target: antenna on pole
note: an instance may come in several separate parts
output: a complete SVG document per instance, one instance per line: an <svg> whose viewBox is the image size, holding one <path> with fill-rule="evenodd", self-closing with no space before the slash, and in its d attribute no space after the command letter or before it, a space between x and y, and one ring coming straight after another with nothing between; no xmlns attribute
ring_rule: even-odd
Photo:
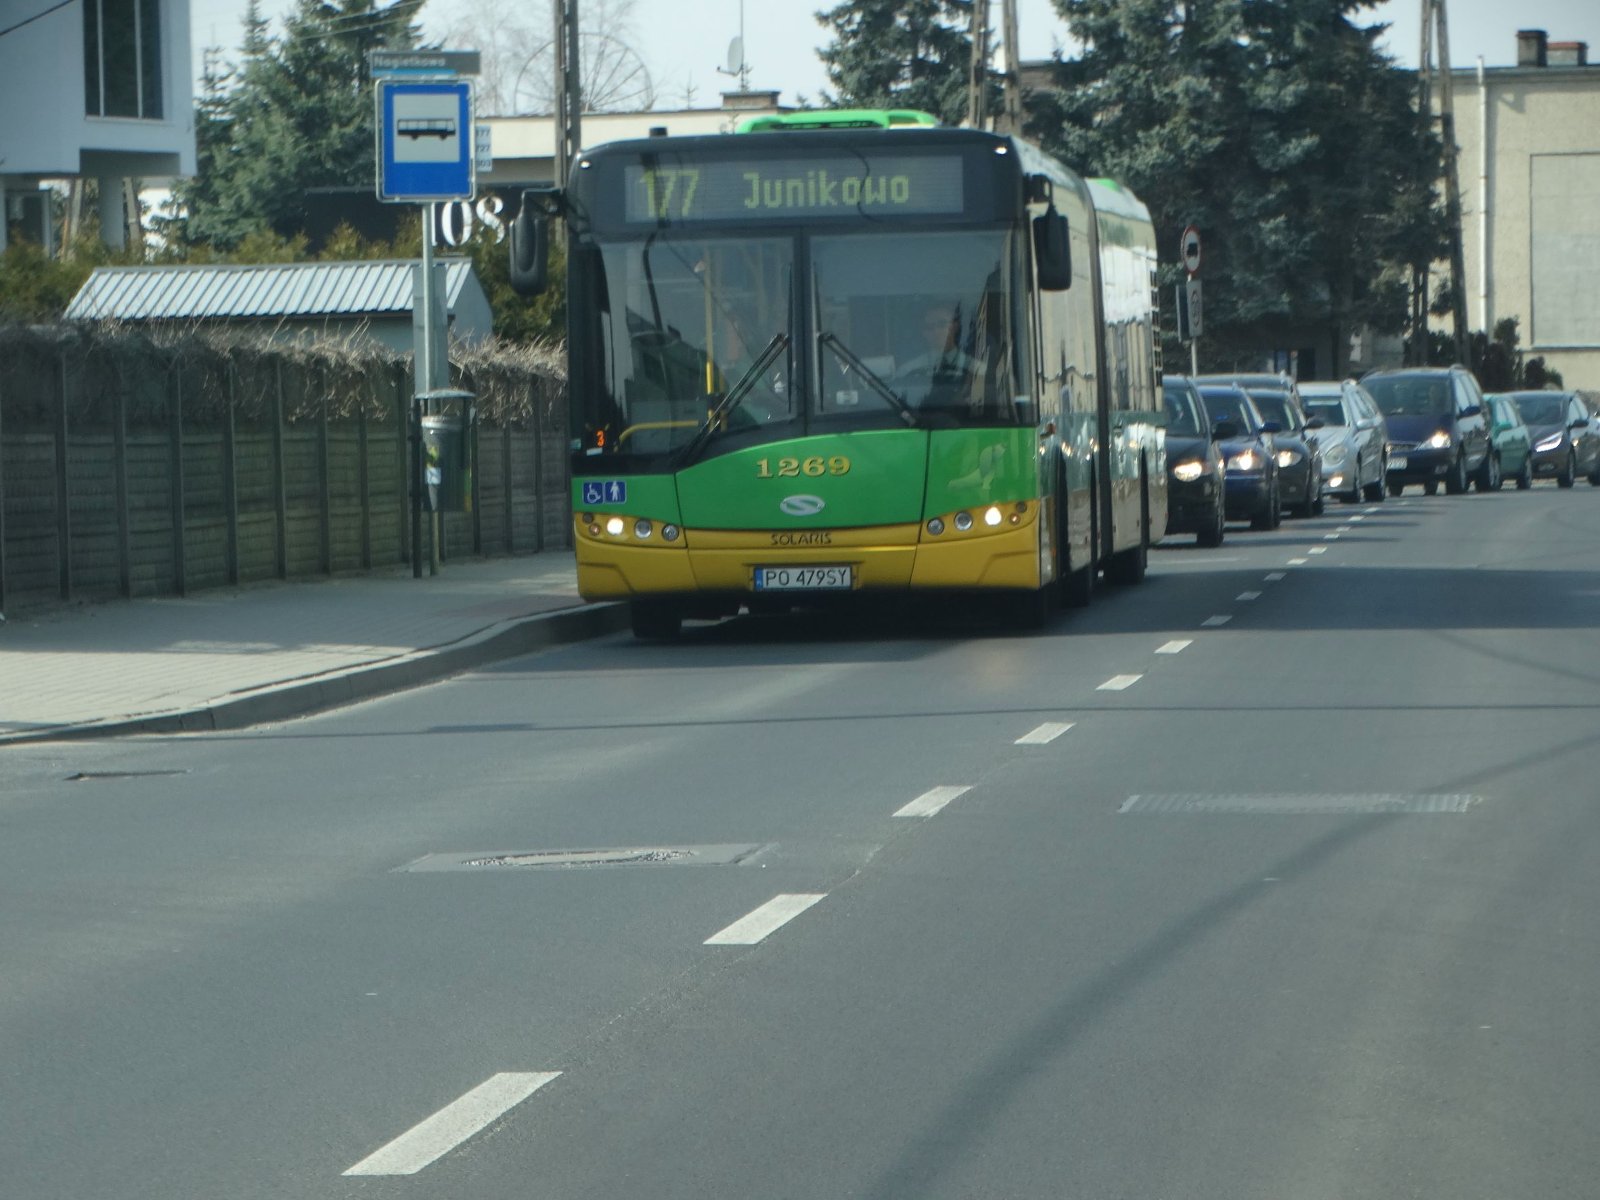
<svg viewBox="0 0 1600 1200"><path fill-rule="evenodd" d="M744 0L739 1L739 35L730 42L727 55L726 66L717 68L718 73L737 77L740 92L749 92L750 67L745 57L744 14Z"/></svg>

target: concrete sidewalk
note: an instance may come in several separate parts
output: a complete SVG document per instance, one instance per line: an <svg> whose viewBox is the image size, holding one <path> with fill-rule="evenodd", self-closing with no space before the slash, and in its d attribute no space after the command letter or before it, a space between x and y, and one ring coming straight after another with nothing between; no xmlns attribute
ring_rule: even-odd
<svg viewBox="0 0 1600 1200"><path fill-rule="evenodd" d="M620 605L585 605L577 594L574 557L569 550L522 557L448 562L437 577L411 578L410 570L203 592L188 598L161 598L72 606L15 617L0 625L0 744L114 734L236 728L291 717L411 686L554 643L575 640L626 627L626 609Z"/></svg>

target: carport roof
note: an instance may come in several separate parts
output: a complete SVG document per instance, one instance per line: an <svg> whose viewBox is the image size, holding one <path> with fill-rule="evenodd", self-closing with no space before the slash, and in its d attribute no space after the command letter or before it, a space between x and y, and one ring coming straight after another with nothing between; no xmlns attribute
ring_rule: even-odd
<svg viewBox="0 0 1600 1200"><path fill-rule="evenodd" d="M66 309L67 319L164 320L206 320L394 315L412 312L414 260L375 260L371 261L247 265L217 264L96 268ZM467 259L441 259L446 273L446 305L453 310L474 270Z"/></svg>

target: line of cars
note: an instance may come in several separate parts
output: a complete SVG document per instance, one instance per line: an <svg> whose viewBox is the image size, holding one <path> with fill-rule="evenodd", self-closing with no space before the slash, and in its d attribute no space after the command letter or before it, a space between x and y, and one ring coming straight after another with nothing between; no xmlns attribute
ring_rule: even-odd
<svg viewBox="0 0 1600 1200"><path fill-rule="evenodd" d="M1376 371L1357 381L1298 383L1287 376L1258 374L1167 376L1163 383L1169 487L1168 531L1194 533L1199 545L1219 545L1228 521L1248 521L1253 529L1276 529L1285 510L1301 518L1321 514L1328 499L1376 502L1419 484L1427 494L1499 490L1508 479L1525 489L1537 478L1550 478L1567 488L1581 475L1600 488L1600 416L1579 393L1546 390L1485 395L1465 367Z"/></svg>

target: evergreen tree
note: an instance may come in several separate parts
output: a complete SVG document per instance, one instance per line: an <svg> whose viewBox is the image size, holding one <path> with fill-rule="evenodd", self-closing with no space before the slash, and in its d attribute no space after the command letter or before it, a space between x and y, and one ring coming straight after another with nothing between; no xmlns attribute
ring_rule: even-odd
<svg viewBox="0 0 1600 1200"><path fill-rule="evenodd" d="M373 0L300 0L285 20L283 37L272 37L253 0L247 13L242 62L234 70L205 77L197 118L198 177L176 190L184 213L167 232L179 242L230 250L249 234L271 230L290 237L303 225L305 191L318 186L375 186L374 95L367 55L373 49L415 49L420 36L416 18L425 0L396 0L385 6Z"/></svg>
<svg viewBox="0 0 1600 1200"><path fill-rule="evenodd" d="M818 21L833 32L834 42L818 51L836 93L823 95L824 103L866 107L915 108L933 113L946 123L959 124L964 117L971 60L971 0L853 0L816 14Z"/></svg>
<svg viewBox="0 0 1600 1200"><path fill-rule="evenodd" d="M1182 275L1173 260L1178 230L1193 221L1205 234L1206 331L1201 351L1213 365L1226 366L1314 340L1321 374L1343 369L1348 332L1364 322L1392 332L1404 323L1406 264L1438 247L1441 230L1432 187L1438 173L1438 146L1414 112L1408 79L1374 45L1381 28L1359 28L1349 20L1366 0L1278 0L1269 4L1191 0L1055 0L1085 52L1058 67L1059 89L1033 98L1028 129L1073 166L1088 173L1110 175L1129 185L1150 206L1166 262L1162 282L1173 285Z"/></svg>

